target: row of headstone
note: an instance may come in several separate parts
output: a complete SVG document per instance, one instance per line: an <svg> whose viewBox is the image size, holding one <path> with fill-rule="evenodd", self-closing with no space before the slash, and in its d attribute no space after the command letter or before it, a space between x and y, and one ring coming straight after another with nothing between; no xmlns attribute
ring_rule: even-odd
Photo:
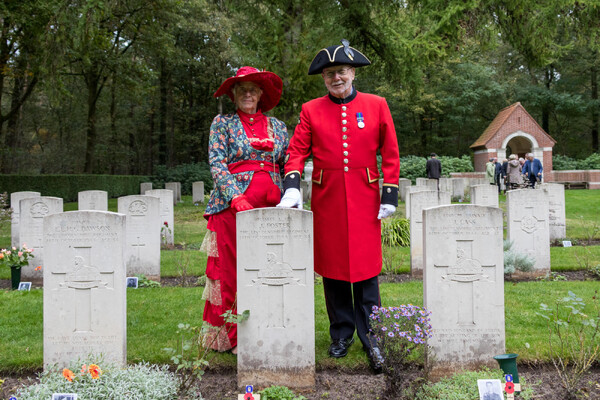
<svg viewBox="0 0 600 400"><path fill-rule="evenodd" d="M197 181L192 183L192 199L193 203L204 203L204 181ZM181 191L181 182L166 182L165 185L165 189L172 190L173 192L173 203L175 206L178 202L182 202ZM152 182L144 182L140 184L140 194L145 195L147 191L152 190Z"/></svg>
<svg viewBox="0 0 600 400"><path fill-rule="evenodd" d="M129 274L143 274L152 279L160 279L160 250L161 240L166 244L170 245L174 244L174 217L171 191L162 189L154 191L148 191L148 196L129 196L118 198L118 212L127 216L127 250L126 254L127 268ZM37 280L41 275L34 270L38 266L44 266L43 226L44 217L63 212L63 200L59 198L43 196L36 192L16 192L11 194L11 206L14 210L11 223L11 246L20 247L25 244L33 250L34 257L30 261L29 265L22 268L21 272L23 279ZM80 207L85 207L87 192L80 196ZM101 194L96 200L103 199Z"/></svg>
<svg viewBox="0 0 600 400"><path fill-rule="evenodd" d="M470 186L470 194L471 204L495 207L499 207L499 202L498 189L496 185L491 185L489 184L475 185Z"/></svg>
<svg viewBox="0 0 600 400"><path fill-rule="evenodd" d="M108 211L108 194L106 191L94 190L89 190L87 191L82 191L78 193L78 210L83 211L87 210Z"/></svg>

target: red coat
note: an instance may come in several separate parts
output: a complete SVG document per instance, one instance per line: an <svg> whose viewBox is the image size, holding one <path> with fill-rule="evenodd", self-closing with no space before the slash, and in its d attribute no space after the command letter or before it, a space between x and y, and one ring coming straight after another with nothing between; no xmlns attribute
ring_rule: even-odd
<svg viewBox="0 0 600 400"><path fill-rule="evenodd" d="M369 94L359 93L347 104L336 104L327 96L313 100L303 105L299 124L296 128L288 149L289 159L286 164L286 173L302 171L306 159L312 152L314 165L311 207L314 214L314 247L315 271L325 277L352 282L360 281L374 277L380 273L382 265L380 221L377 217L380 205L379 176L377 165L377 150L381 152L384 185L398 188L399 174L399 153L394 124L385 98ZM365 128L360 128L357 113L362 113Z"/></svg>

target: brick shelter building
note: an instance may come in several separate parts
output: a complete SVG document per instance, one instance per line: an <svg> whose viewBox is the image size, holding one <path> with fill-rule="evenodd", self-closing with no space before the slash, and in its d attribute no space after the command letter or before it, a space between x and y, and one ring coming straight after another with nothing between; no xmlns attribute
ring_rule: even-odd
<svg viewBox="0 0 600 400"><path fill-rule="evenodd" d="M556 141L547 133L541 127L519 102L517 102L501 110L479 138L470 146L474 152L474 169L478 172L484 172L486 163L493 157L497 157L500 162L512 153L524 158L526 153L531 153L542 162L544 170L544 181L553 181L552 166L552 149Z"/></svg>

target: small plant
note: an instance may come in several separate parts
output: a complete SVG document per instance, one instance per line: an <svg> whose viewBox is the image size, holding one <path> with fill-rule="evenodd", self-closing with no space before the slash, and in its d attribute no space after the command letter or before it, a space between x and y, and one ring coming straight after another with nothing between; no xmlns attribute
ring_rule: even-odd
<svg viewBox="0 0 600 400"><path fill-rule="evenodd" d="M589 272L594 278L599 279L600 279L600 264L594 266L589 269Z"/></svg>
<svg viewBox="0 0 600 400"><path fill-rule="evenodd" d="M409 220L402 218L389 218L383 220L381 226L382 244L386 246L397 246L406 247L410 246L410 224Z"/></svg>
<svg viewBox="0 0 600 400"><path fill-rule="evenodd" d="M206 286L206 281L207 277L204 273L204 275L198 277L196 284L203 287Z"/></svg>
<svg viewBox="0 0 600 400"><path fill-rule="evenodd" d="M89 365L78 363L63 369L51 368L39 375L39 383L18 389L16 396L19 400L47 400L51 398L53 393L77 393L79 398L92 400L133 399L162 400L170 400L176 397L179 381L174 373L169 372L167 366L161 367L144 363L123 368L115 365L104 365L102 369L96 364Z"/></svg>
<svg viewBox="0 0 600 400"><path fill-rule="evenodd" d="M592 244L595 239L600 239L600 223L594 220L587 218L583 216L579 216L578 218L588 245Z"/></svg>
<svg viewBox="0 0 600 400"><path fill-rule="evenodd" d="M598 267L598 260L594 259L593 255L589 248L585 246L579 246L573 250L573 254L576 261L580 269L588 271L593 273L592 268L594 267Z"/></svg>
<svg viewBox="0 0 600 400"><path fill-rule="evenodd" d="M176 265L177 272L181 280L181 286L184 287L191 285L192 281L192 278L189 273L191 261L191 255L186 251L187 247L186 243L182 243L182 250L179 254Z"/></svg>
<svg viewBox="0 0 600 400"><path fill-rule="evenodd" d="M531 272L535 264L535 259L527 254L518 253L512 249L513 242L508 240L504 240L503 246L504 250L504 273L509 275L514 273L516 271L527 272Z"/></svg>
<svg viewBox="0 0 600 400"><path fill-rule="evenodd" d="M221 335L222 331L226 331L228 325L240 323L248 319L250 311L246 310L241 314L234 314L230 309L221 316L224 318L224 324L219 327L214 327L204 324L199 327L182 323L178 324L177 334L179 335L175 347L162 349L171 355L171 359L177 367L177 371L183 375L179 391L180 394L189 392L196 382L201 380L210 363L209 355L214 357L216 353L211 351L213 343L206 340L215 341Z"/></svg>
<svg viewBox="0 0 600 400"><path fill-rule="evenodd" d="M390 274L395 274L399 273L399 267L403 265L407 256L402 254L397 254L396 248L384 245L382 247L382 270L381 274L385 275Z"/></svg>
<svg viewBox="0 0 600 400"><path fill-rule="evenodd" d="M386 391L387 395L400 397L403 391L406 377L405 371L408 357L412 356L419 357L424 360L427 353L426 339L431 337L430 312L423 308L410 304L397 307L380 307L374 306L370 316L371 332L373 338L380 349L385 360L383 371L386 377L387 386Z"/></svg>
<svg viewBox="0 0 600 400"><path fill-rule="evenodd" d="M11 249L2 249L0 252L0 266L4 267L15 268L20 268L24 266L28 265L30 258L34 258L33 249L28 248L25 243L21 248L12 247Z"/></svg>
<svg viewBox="0 0 600 400"><path fill-rule="evenodd" d="M160 282L154 281L149 279L143 274L137 274L136 277L138 277L138 287L141 288L156 288L161 287L161 286Z"/></svg>
<svg viewBox="0 0 600 400"><path fill-rule="evenodd" d="M285 386L270 386L259 392L261 396L261 400L306 400L306 397L299 395L297 396L292 390Z"/></svg>
<svg viewBox="0 0 600 400"><path fill-rule="evenodd" d="M551 272L547 272L544 276L537 277L537 280L544 281L566 281L568 280L566 276L561 274L557 272L549 271Z"/></svg>
<svg viewBox="0 0 600 400"><path fill-rule="evenodd" d="M583 300L570 290L567 296L557 300L554 309L543 303L540 304L540 312L536 313L547 320L548 335L550 356L560 378L565 394L565 399L574 399L578 397L580 392L579 384L582 378L600 355L600 337L599 333L600 325L600 308L598 304L598 292L592 297L591 306L592 312L586 314L584 310L586 305Z"/></svg>

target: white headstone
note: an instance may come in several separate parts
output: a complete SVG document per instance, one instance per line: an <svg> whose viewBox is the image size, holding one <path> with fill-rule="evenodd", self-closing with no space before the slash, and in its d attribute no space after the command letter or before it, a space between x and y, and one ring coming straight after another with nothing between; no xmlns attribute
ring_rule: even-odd
<svg viewBox="0 0 600 400"><path fill-rule="evenodd" d="M312 181L306 181L304 180L300 182L300 183L302 195L302 199L303 203L307 203L311 200L312 188Z"/></svg>
<svg viewBox="0 0 600 400"><path fill-rule="evenodd" d="M64 368L77 358L85 359L89 354L102 355L105 362L126 365L126 296L125 267L123 255L125 242L125 215L99 211L74 211L47 216L44 220L44 244L45 248L43 304L44 314L43 342L44 366L57 365Z"/></svg>
<svg viewBox="0 0 600 400"><path fill-rule="evenodd" d="M42 195L38 192L25 191L21 192L15 192L11 193L10 198L10 205L12 209L11 222L11 247L17 247L20 245L19 236L20 206L19 205L20 200L27 198L35 197L39 197Z"/></svg>
<svg viewBox="0 0 600 400"><path fill-rule="evenodd" d="M535 258L534 275L540 275L544 274L550 270L549 215L549 205L547 197L543 190L521 189L517 190L512 190L507 192L507 239L513 242L513 251L531 256Z"/></svg>
<svg viewBox="0 0 600 400"><path fill-rule="evenodd" d="M466 182L466 178L451 178L452 188L452 196L453 200L455 200L459 201L464 200L465 196Z"/></svg>
<svg viewBox="0 0 600 400"><path fill-rule="evenodd" d="M496 185L485 184L483 185L475 185L470 187L471 193L471 204L478 205L495 207L499 207L499 202L498 189Z"/></svg>
<svg viewBox="0 0 600 400"><path fill-rule="evenodd" d="M63 212L63 199L54 197L41 196L39 197L22 199L20 202L20 215L19 246L26 244L28 248L33 249L34 258L30 259L28 266L21 268L21 276L22 280L38 280L43 275L34 269L38 266L44 266L43 224L44 218L49 215Z"/></svg>
<svg viewBox="0 0 600 400"><path fill-rule="evenodd" d="M449 205L451 202L450 193L446 192L428 191L422 192L410 193L410 205L411 209L410 230L411 266L411 275L420 277L423 273L423 237L422 214L423 210L427 208L443 205Z"/></svg>
<svg viewBox="0 0 600 400"><path fill-rule="evenodd" d="M172 201L174 205L176 205L178 201L177 193L178 191L178 187L177 182L168 182L166 183L165 184L165 190L170 190L172 193Z"/></svg>
<svg viewBox="0 0 600 400"><path fill-rule="evenodd" d="M182 202L182 191L181 182L176 182L177 186L177 202L181 203Z"/></svg>
<svg viewBox="0 0 600 400"><path fill-rule="evenodd" d="M126 270L128 276L143 274L148 278L154 280L160 280L160 223L160 199L152 196L133 195L118 198L118 213L126 215L126 248L125 252Z"/></svg>
<svg viewBox="0 0 600 400"><path fill-rule="evenodd" d="M452 194L453 192L453 187L451 178L439 178L439 190L448 192Z"/></svg>
<svg viewBox="0 0 600 400"><path fill-rule="evenodd" d="M163 189L154 189L146 192L146 196L152 196L160 198L160 226L161 238L164 234L166 244L170 245L174 245L174 218L173 197L173 193L171 190Z"/></svg>
<svg viewBox="0 0 600 400"><path fill-rule="evenodd" d="M420 177L418 178L416 178L416 186L427 186L427 184L428 178L424 178Z"/></svg>
<svg viewBox="0 0 600 400"><path fill-rule="evenodd" d="M92 190L87 191L82 191L78 193L78 210L83 211L87 210L108 211L108 194L106 191Z"/></svg>
<svg viewBox="0 0 600 400"><path fill-rule="evenodd" d="M312 173L314 168L313 165L312 161L308 161L305 163L304 172L304 178L303 180L308 182L312 182Z"/></svg>
<svg viewBox="0 0 600 400"><path fill-rule="evenodd" d="M250 310L249 319L238 325L238 387L250 384L261 386L279 385L297 388L309 388L315 386L315 337L314 314L313 229L312 212L296 209L262 208L237 213L237 313Z"/></svg>
<svg viewBox="0 0 600 400"><path fill-rule="evenodd" d="M545 192L549 202L549 218L550 240L556 240L566 238L566 222L565 199L565 193L564 184L544 183L539 186Z"/></svg>
<svg viewBox="0 0 600 400"><path fill-rule="evenodd" d="M405 215L406 219L410 219L411 217L411 207L410 203L411 199L410 194L413 193L421 192L426 191L432 191L426 186L407 186L406 189L405 210Z"/></svg>
<svg viewBox="0 0 600 400"><path fill-rule="evenodd" d="M411 186L411 181L408 179L404 178L400 178L399 181L399 197L402 202L406 202L406 188L410 186Z"/></svg>
<svg viewBox="0 0 600 400"><path fill-rule="evenodd" d="M192 188L193 202L194 204L199 203L204 203L204 182L202 181L196 181L198 182L193 182Z"/></svg>
<svg viewBox="0 0 600 400"><path fill-rule="evenodd" d="M425 210L423 222L424 236L424 305L431 313L432 337L427 341L432 348L437 366L442 367L457 369L470 368L478 364L494 364L493 356L505 353L504 271L503 262L503 214L501 209L467 204L437 207Z"/></svg>
<svg viewBox="0 0 600 400"><path fill-rule="evenodd" d="M144 183L140 183L140 193L141 195L145 195L147 190L152 190L152 182L142 182Z"/></svg>

